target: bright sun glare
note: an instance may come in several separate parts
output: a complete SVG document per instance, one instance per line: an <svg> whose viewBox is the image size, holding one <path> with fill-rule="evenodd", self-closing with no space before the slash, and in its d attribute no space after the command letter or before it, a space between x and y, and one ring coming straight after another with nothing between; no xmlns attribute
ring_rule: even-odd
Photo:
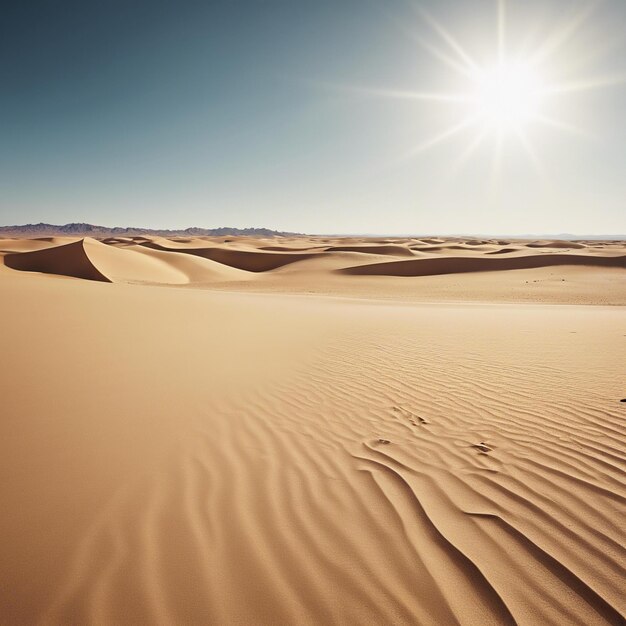
<svg viewBox="0 0 626 626"><path fill-rule="evenodd" d="M406 156L410 157L464 134L469 138L453 169L462 165L489 137L493 138L492 181L496 177L502 157L502 144L510 139L525 152L537 170L541 172L541 164L530 138L530 130L539 127L581 135L586 134L583 130L554 115L554 106L547 107L547 101L577 92L592 90L626 82L626 75L594 77L566 83L545 80L542 75L557 76L556 66L549 65L556 53L582 27L597 3L588 3L576 14L565 20L531 50L526 50L525 56L509 48L506 36L506 0L496 0L497 7L494 33L496 44L492 54L493 64L481 66L454 36L446 28L423 9L419 9L420 16L443 46L413 34L421 47L435 59L456 73L459 89L451 92L407 91L380 89L356 89L361 93L397 99L408 99L432 103L438 107L449 105L457 108L458 120L431 137L414 146ZM554 116L546 113L549 108ZM489 33L485 33L485 39L489 39Z"/></svg>
<svg viewBox="0 0 626 626"><path fill-rule="evenodd" d="M538 75L529 65L521 64L502 64L487 70L477 70L473 73L472 77L475 88L474 98L477 117L489 125L501 130L514 129L518 130L526 123L532 121L540 112L542 83Z"/></svg>

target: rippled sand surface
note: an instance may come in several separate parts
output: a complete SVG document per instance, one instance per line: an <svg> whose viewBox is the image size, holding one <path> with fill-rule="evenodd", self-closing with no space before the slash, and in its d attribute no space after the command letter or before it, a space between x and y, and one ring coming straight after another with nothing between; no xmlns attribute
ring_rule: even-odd
<svg viewBox="0 0 626 626"><path fill-rule="evenodd" d="M626 484L626 339L624 245L606 242L484 242L437 240L151 240L1 240L5 266L0 268L0 410L0 624L624 624Z"/></svg>

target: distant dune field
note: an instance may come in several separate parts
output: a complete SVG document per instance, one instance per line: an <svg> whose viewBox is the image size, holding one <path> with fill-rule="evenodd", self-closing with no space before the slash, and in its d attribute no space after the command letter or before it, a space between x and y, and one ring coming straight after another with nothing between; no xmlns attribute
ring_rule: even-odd
<svg viewBox="0 0 626 626"><path fill-rule="evenodd" d="M292 237L254 238L242 236L216 237L111 237L101 240L90 238L51 237L35 239L0 239L0 255L4 255L4 266L11 269L106 282L175 285L216 289L296 293L312 293L415 300L600 304L626 305L624 273L626 266L626 243L622 241L549 241L452 239L434 238L419 239Z"/></svg>
<svg viewBox="0 0 626 626"><path fill-rule="evenodd" d="M0 381L0 624L494 624L623 624L626 611L626 383L626 243L622 241L560 241L291 237L143 237L0 239Z"/></svg>

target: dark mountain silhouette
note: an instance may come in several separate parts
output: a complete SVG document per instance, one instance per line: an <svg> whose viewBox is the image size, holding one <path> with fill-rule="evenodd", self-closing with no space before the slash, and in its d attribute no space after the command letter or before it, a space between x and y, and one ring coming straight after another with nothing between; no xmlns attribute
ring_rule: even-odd
<svg viewBox="0 0 626 626"><path fill-rule="evenodd" d="M195 227L179 230L139 228L131 227L110 227L81 223L71 223L63 225L56 225L44 223L6 226L0 226L0 236L28 236L32 237L45 236L84 236L99 237L122 236L238 236L246 235L268 237L278 237L298 234L262 228L246 228L242 229L229 227L222 227L210 229Z"/></svg>

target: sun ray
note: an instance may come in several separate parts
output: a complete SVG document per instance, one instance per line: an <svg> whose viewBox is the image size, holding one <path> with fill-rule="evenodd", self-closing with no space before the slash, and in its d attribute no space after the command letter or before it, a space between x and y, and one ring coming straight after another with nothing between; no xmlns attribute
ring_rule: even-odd
<svg viewBox="0 0 626 626"><path fill-rule="evenodd" d="M497 16L498 20L498 25L497 29L498 37L498 61L501 66L505 61L505 31L506 9L505 0L498 0L498 12Z"/></svg>
<svg viewBox="0 0 626 626"><path fill-rule="evenodd" d="M450 33L423 8L418 8L419 12L422 17L441 38L455 51L463 62L470 73L477 69L477 65L475 62Z"/></svg>
<svg viewBox="0 0 626 626"><path fill-rule="evenodd" d="M447 140L463 131L476 122L476 115L472 115L467 117L460 122L428 140L414 147L404 156L402 160L409 159Z"/></svg>
<svg viewBox="0 0 626 626"><path fill-rule="evenodd" d="M490 194L498 193L500 179L510 150L523 151L540 177L545 180L545 168L527 132L531 126L543 126L593 140L593 135L560 119L560 115L553 110L554 119L545 113L547 99L558 101L560 95L589 91L626 84L626 73L582 78L568 82L545 82L552 68L543 63L563 48L579 31L602 0L582 0L585 4L560 27L553 29L543 41L537 41L539 28L523 49L512 53L509 46L514 34L507 18L511 5L505 0L495 0L495 32L491 39L493 50L492 62L478 65L453 33L423 8L415 5L415 0L407 0L429 29L430 34L408 29L404 23L398 25L423 49L439 61L468 79L463 90L411 90L387 88L371 88L347 85L324 85L339 91L367 97L441 104L461 105L467 116L417 145L394 162L404 161L451 140L460 141L459 136L464 133L464 143L458 150L448 171L452 174L457 173L484 143L487 137L493 138L491 159L486 160L487 189ZM536 44L533 52L528 47L533 40Z"/></svg>
<svg viewBox="0 0 626 626"><path fill-rule="evenodd" d="M548 57L552 55L569 40L573 37L597 7L603 0L591 0L558 30L546 39L542 46L541 45L529 59L532 64L538 64L544 62Z"/></svg>
<svg viewBox="0 0 626 626"><path fill-rule="evenodd" d="M465 76L471 76L471 71L467 67L456 61L433 45L429 43L422 38L415 36L415 39L418 44L433 56L459 73Z"/></svg>
<svg viewBox="0 0 626 626"><path fill-rule="evenodd" d="M426 92L417 92L406 90L379 88L370 88L358 86L344 85L335 85L327 82L325 85L338 91L372 97L411 100L421 100L441 102L462 103L468 103L474 100L473 95L466 93L448 93Z"/></svg>
<svg viewBox="0 0 626 626"><path fill-rule="evenodd" d="M594 135L583 129L559 120L543 115L537 115L535 121L543 125L551 127L560 131L589 139L595 138Z"/></svg>
<svg viewBox="0 0 626 626"><path fill-rule="evenodd" d="M432 56L460 74L465 76L469 76L469 72L467 68L440 49L419 35L413 30L407 27L407 21L398 18L394 16L388 16L392 21L395 27L409 37ZM411 7L414 12L419 15L419 9L411 3Z"/></svg>
<svg viewBox="0 0 626 626"><path fill-rule="evenodd" d="M553 95L569 93L592 90L607 87L611 87L626 83L626 74L618 74L611 76L602 76L591 79L582 79L578 81L560 84L554 84L548 85L541 90L542 95Z"/></svg>
<svg viewBox="0 0 626 626"><path fill-rule="evenodd" d="M545 178L545 173L543 165L527 136L522 129L518 127L515 130L515 134L527 155L536 172L542 180Z"/></svg>
<svg viewBox="0 0 626 626"><path fill-rule="evenodd" d="M502 165L502 151L504 139L502 131L499 128L496 132L494 149L492 155L489 189L489 194L492 196L496 195Z"/></svg>
<svg viewBox="0 0 626 626"><path fill-rule="evenodd" d="M468 146L454 162L450 169L450 175L452 176L461 170L464 165L479 147L482 143L488 134L490 129L486 126L483 126L476 136Z"/></svg>
<svg viewBox="0 0 626 626"><path fill-rule="evenodd" d="M336 83L325 81L306 81L307 84L312 84L319 88L331 90L338 93L342 93L350 95L377 98L405 100L416 100L431 101L443 103L460 103L467 104L475 101L475 96L466 92L449 93L443 92L421 92L399 89L367 87L359 85L353 85L342 83Z"/></svg>

